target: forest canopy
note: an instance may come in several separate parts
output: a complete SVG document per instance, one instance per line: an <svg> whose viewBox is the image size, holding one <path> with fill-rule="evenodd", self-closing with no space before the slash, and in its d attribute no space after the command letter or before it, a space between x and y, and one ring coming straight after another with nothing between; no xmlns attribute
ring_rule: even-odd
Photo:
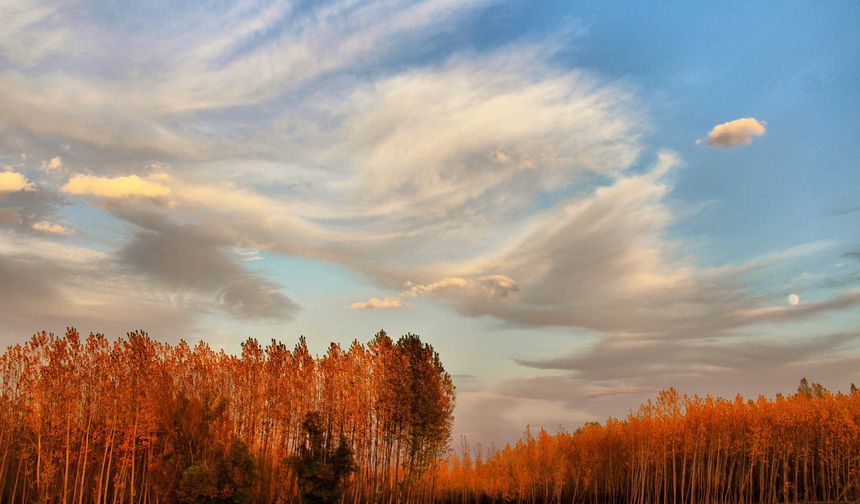
<svg viewBox="0 0 860 504"><path fill-rule="evenodd" d="M265 347L252 338L243 343L240 356L214 350L205 343L167 345L137 331L113 341L98 333L83 338L72 328L61 337L42 332L0 355L0 502L126 503L189 502L336 503L628 503L712 503L840 502L860 498L860 392L852 385L848 393L834 393L803 378L795 394L755 399L688 396L669 388L622 419L588 423L571 432L525 429L524 437L512 444L484 449L461 438L458 450L451 447L455 394L453 382L433 348L411 333L394 340L381 330L365 345L356 341L346 349L332 343L323 356L312 356L303 337L292 349L275 340Z"/></svg>
<svg viewBox="0 0 860 504"><path fill-rule="evenodd" d="M72 328L61 337L42 332L0 355L0 502L287 502L338 502L344 491L353 502L402 502L431 492L425 473L449 447L453 418L454 386L432 347L410 333L394 341L382 330L366 346L355 341L347 350L334 343L322 357L311 356L303 337L292 350L276 340L264 347L252 338L243 343L240 356L215 351L202 341L191 348L184 340L175 345L157 342L141 331L110 341L99 333L83 338Z"/></svg>

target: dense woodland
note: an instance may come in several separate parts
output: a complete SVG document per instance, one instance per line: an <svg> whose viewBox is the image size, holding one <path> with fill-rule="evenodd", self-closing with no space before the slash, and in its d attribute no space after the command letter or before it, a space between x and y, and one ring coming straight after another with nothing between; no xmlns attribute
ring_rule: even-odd
<svg viewBox="0 0 860 504"><path fill-rule="evenodd" d="M265 347L252 339L244 343L239 356L214 351L203 342L191 347L183 341L174 346L156 342L140 331L112 342L98 334L82 338L71 328L62 338L46 333L36 334L27 343L9 348L0 358L0 498L1 502L126 503L185 502L307 502L413 502L434 500L430 468L449 446L454 402L454 385L431 347L412 334L394 341L381 331L366 346L355 342L346 350L333 343L323 357L311 356L303 339L291 350L276 341Z"/></svg>
<svg viewBox="0 0 860 504"><path fill-rule="evenodd" d="M542 430L533 435L529 430L517 444L487 452L463 450L464 456L452 456L448 464L441 466L437 476L445 502L468 503L494 502L539 503L779 503L856 501L860 498L858 472L860 465L860 393L852 384L850 394L834 394L817 384L809 385L804 378L796 394L754 400L680 396L673 388L660 393L655 403L650 401L622 420L611 419L604 424L589 423L572 433L562 432L552 435Z"/></svg>
<svg viewBox="0 0 860 504"><path fill-rule="evenodd" d="M860 498L860 392L834 393L803 380L796 394L752 400L681 396L671 388L623 419L587 424L573 432L526 431L522 440L502 448L470 449L465 439L457 449L450 449L455 387L432 348L411 334L394 341L381 331L366 345L355 342L346 350L333 343L322 357L311 356L303 338L292 350L275 341L264 347L252 338L244 343L239 356L214 351L204 343L168 345L138 332L112 342L98 334L83 338L71 329L62 338L43 332L0 355L0 502L129 503L182 502L425 503L754 503L845 501Z"/></svg>

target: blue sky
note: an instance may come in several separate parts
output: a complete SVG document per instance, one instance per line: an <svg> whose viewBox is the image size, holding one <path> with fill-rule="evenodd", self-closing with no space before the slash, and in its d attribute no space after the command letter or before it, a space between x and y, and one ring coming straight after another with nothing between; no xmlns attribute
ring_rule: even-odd
<svg viewBox="0 0 860 504"><path fill-rule="evenodd" d="M859 6L850 2L666 3L425 1L331 2L146 2L0 2L0 15L8 26L0 40L0 342L12 345L38 330L60 331L69 325L114 336L142 327L163 341L204 339L233 352L246 336L295 342L301 333L318 353L332 341L368 340L381 327L393 335L416 332L436 347L458 385L457 432L483 443L510 440L527 424L566 428L626 412L664 387L726 395L789 392L803 375L837 389L858 380L860 301L860 64Z"/></svg>

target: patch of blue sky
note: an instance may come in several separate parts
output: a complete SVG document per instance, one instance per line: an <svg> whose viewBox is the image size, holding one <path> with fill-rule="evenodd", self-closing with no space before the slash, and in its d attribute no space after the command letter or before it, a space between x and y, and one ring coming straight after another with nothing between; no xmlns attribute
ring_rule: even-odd
<svg viewBox="0 0 860 504"><path fill-rule="evenodd" d="M680 152L686 165L680 169L669 201L681 206L704 201L713 203L687 221L678 221L670 232L674 236L708 240L720 245L703 250L703 265L728 264L832 235L850 241L860 241L860 230L848 219L830 216L830 207L847 206L860 182L860 146L855 139L860 127L860 67L850 48L860 47L860 34L849 20L860 18L858 5L785 3L777 10L766 4L705 5L689 3L660 4L634 3L619 9L603 2L514 2L495 4L468 18L460 30L444 39L443 46L489 51L504 45L555 36L552 43L565 42L552 61L573 68L586 68L604 79L621 80L635 88L653 124L645 138L649 146L633 173L650 164L650 151L667 147ZM695 145L716 124L749 115L769 122L767 134L752 145L736 149L713 149ZM582 195L609 181L597 177L538 195L526 213L548 209L564 199ZM556 37L564 28L576 36Z"/></svg>
<svg viewBox="0 0 860 504"><path fill-rule="evenodd" d="M324 352L330 340L347 346L354 338L366 343L379 329L384 329L394 339L408 332L417 333L439 352L448 371L454 374L466 374L496 378L513 376L522 370L513 357L544 357L547 346L572 352L584 349L591 340L588 331L568 328L520 328L508 326L488 317L469 317L452 311L450 306L443 301L431 298L403 298L404 307L392 309L348 309L351 303L367 300L371 296L395 296L397 292L382 292L376 288L368 287L347 295L337 293L311 301L298 300L302 305L302 310L289 327L299 327L308 340L309 347L316 352Z"/></svg>
<svg viewBox="0 0 860 504"><path fill-rule="evenodd" d="M72 224L75 232L65 238L76 244L102 252L111 252L115 250L135 227L126 221L119 219L110 213L98 207L82 203L72 203L58 208L61 219Z"/></svg>
<svg viewBox="0 0 860 504"><path fill-rule="evenodd" d="M198 19L234 9L231 2L186 0L153 0L145 2L129 2L122 0L91 1L92 8L84 10L98 26L108 26L118 33L160 35L165 37L186 35L188 19Z"/></svg>
<svg viewBox="0 0 860 504"><path fill-rule="evenodd" d="M359 274L341 266L319 260L270 253L265 251L258 251L255 256L245 256L245 260L251 257L259 257L259 260L247 260L242 263L250 269L258 272L262 275L282 286L285 293L301 304L334 296L339 296L366 288L367 283L363 281Z"/></svg>
<svg viewBox="0 0 860 504"><path fill-rule="evenodd" d="M860 269L842 259L837 244L824 244L812 253L783 260L775 258L762 266L745 275L746 288L749 292L767 297L777 304L781 304L790 293L796 293L802 296L804 300L824 300L843 292L846 286L844 281L860 286L860 281L850 281L852 272L856 273Z"/></svg>
<svg viewBox="0 0 860 504"><path fill-rule="evenodd" d="M829 206L845 205L860 184L860 148L855 139L860 126L860 91L856 85L860 72L849 48L860 47L860 35L848 20L858 6L789 3L779 12L766 5L746 4L733 8L675 3L671 8L640 4L613 12L599 11L600 7L586 3L580 12L590 29L582 54L572 53L570 65L583 65L609 77L628 78L640 88L655 129L646 139L650 145L678 150L686 163L670 197L682 201L714 201L713 205L690 221L678 223L674 231L680 235L705 236L719 245L701 260L709 265L749 259L772 250L830 236L858 241L860 230L842 220L826 217ZM734 149L712 149L694 144L716 124L749 115L768 122L768 133L750 146Z"/></svg>

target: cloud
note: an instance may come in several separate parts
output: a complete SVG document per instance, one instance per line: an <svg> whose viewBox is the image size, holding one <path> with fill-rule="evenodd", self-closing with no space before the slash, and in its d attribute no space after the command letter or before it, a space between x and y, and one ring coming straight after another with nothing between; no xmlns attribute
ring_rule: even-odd
<svg viewBox="0 0 860 504"><path fill-rule="evenodd" d="M577 405L556 398L549 400L538 397L521 397L494 391L462 391L458 389L454 431L477 445L472 445L472 450L480 447L489 448L492 443L499 447L523 436L527 427L535 434L538 429L543 428L550 432L556 432L560 427L581 425L585 421L594 420L593 416L585 412Z"/></svg>
<svg viewBox="0 0 860 504"><path fill-rule="evenodd" d="M251 1L246 4L201 10L172 6L167 10L159 3L138 10L139 23L126 22L110 13L111 23L98 22L110 7L87 3L76 7L87 15L75 16L50 4L0 5L0 18L9 21L0 39L0 53L14 65L0 73L0 117L27 131L74 141L123 158L158 154L185 159L223 159L224 149L247 152L245 139L224 133L224 123L207 112L259 106L267 110L282 109L285 89L302 96L321 87L321 81L360 71L377 71L388 58L399 58L458 25L466 15L491 3L485 0L454 1L436 0L377 2L323 1L297 8L288 3ZM124 57L117 60L114 49L122 44ZM227 125L236 123L224 115Z"/></svg>
<svg viewBox="0 0 860 504"><path fill-rule="evenodd" d="M52 234L63 235L69 234L70 230L61 225L53 223L46 221L40 221L32 224L31 228L36 231Z"/></svg>
<svg viewBox="0 0 860 504"><path fill-rule="evenodd" d="M35 189L34 185L30 182L27 179L23 174L12 171L6 171L4 172L0 172L0 194L19 191L31 191Z"/></svg>
<svg viewBox="0 0 860 504"><path fill-rule="evenodd" d="M63 162L61 157L57 156L52 158L47 162L42 163L43 167L53 170L60 170L63 166Z"/></svg>
<svg viewBox="0 0 860 504"><path fill-rule="evenodd" d="M765 123L753 118L741 118L735 120L720 124L716 126L709 132L707 140L701 139L696 143L705 143L709 146L714 147L733 147L751 144L754 137L764 136L766 130Z"/></svg>
<svg viewBox="0 0 860 504"><path fill-rule="evenodd" d="M21 225L23 222L22 216L20 214L16 209L12 208L0 208L0 226L14 226Z"/></svg>
<svg viewBox="0 0 860 504"><path fill-rule="evenodd" d="M10 344L21 341L29 335L41 330L60 332L71 325L84 332L97 331L113 336L120 336L131 330L144 328L163 340L177 340L193 333L194 320L200 312L200 307L159 290L146 279L118 268L108 255L94 250L43 239L36 236L7 233L0 235L0 311L0 344Z"/></svg>
<svg viewBox="0 0 860 504"><path fill-rule="evenodd" d="M602 420L609 416L624 416L632 406L654 397L657 391L672 386L684 393L697 394L743 394L749 397L765 394L792 392L800 377L807 376L830 386L846 387L847 379L840 369L853 368L860 364L858 348L859 335L855 332L804 335L799 337L735 337L726 339L692 338L671 341L621 335L601 337L589 350L534 360L516 360L519 364L546 374L524 378L516 378L497 386L500 392L515 397L559 401L580 408L594 420Z"/></svg>
<svg viewBox="0 0 860 504"><path fill-rule="evenodd" d="M655 394L658 390L652 387L630 386L617 386L613 387L609 386L603 386L599 387L593 387L586 390L584 394L587 397L592 398L622 395L637 394L648 393Z"/></svg>
<svg viewBox="0 0 860 504"><path fill-rule="evenodd" d="M60 189L64 192L79 195L94 195L108 198L141 197L152 198L165 197L170 193L170 189L161 183L164 179L163 175L155 174L143 179L136 175L124 176L111 178L88 175L75 175Z"/></svg>
<svg viewBox="0 0 860 504"><path fill-rule="evenodd" d="M519 288L516 282L512 279L503 275L496 274L480 277L478 281L484 286L488 293L489 299L497 299L506 297L511 292L518 291Z"/></svg>
<svg viewBox="0 0 860 504"><path fill-rule="evenodd" d="M800 320L835 311L853 308L860 305L860 289L849 289L832 298L814 302L805 302L800 304L792 302L788 305L768 306L748 309L740 311L735 315L738 319L738 325L746 325L754 323L777 322Z"/></svg>
<svg viewBox="0 0 860 504"><path fill-rule="evenodd" d="M0 194L0 228L10 228L21 233L39 232L33 229L33 225L42 221L54 221L57 217L58 209L66 203L56 192L42 188L34 188L34 190L19 191Z"/></svg>
<svg viewBox="0 0 860 504"><path fill-rule="evenodd" d="M692 338L685 341L672 341L624 336L612 336L603 338L590 350L580 354L535 360L516 360L519 364L537 369L577 371L592 380L616 380L634 377L660 377L670 379L672 374L676 379L681 376L707 374L746 369L755 366L761 369L789 364L804 360L831 356L839 350L856 342L859 335L855 333L837 333L821 336L809 337L790 342L775 340L741 341L729 339L720 341L701 338Z"/></svg>
<svg viewBox="0 0 860 504"><path fill-rule="evenodd" d="M193 225L178 225L160 216L127 210L116 210L116 215L129 220L142 228L118 252L117 259L120 264L138 273L157 280L168 287L209 295L216 307L237 318L256 319L291 320L299 310L298 305L283 293L275 283L238 264L226 255L230 243Z"/></svg>
<svg viewBox="0 0 860 504"><path fill-rule="evenodd" d="M416 284L408 281L405 286L406 288L401 294L401 296L410 297L422 296L428 294L433 293L437 291L449 289L461 289L466 287L470 284L466 279L455 277L450 277L428 284Z"/></svg>
<svg viewBox="0 0 860 504"><path fill-rule="evenodd" d="M476 281L458 277L449 277L432 283L420 284L409 281L405 283L405 289L398 296L385 298L381 300L375 297L367 302L353 304L351 308L396 308L402 306L402 298L410 298L441 293L448 291L465 291L479 289L483 289L488 299L493 299L505 297L510 292L518 289L515 281L503 275L489 275L480 278Z"/></svg>
<svg viewBox="0 0 860 504"><path fill-rule="evenodd" d="M4 19L4 29L0 37L0 55L26 68L30 68L46 58L62 53L75 44L70 44L71 38L71 32L61 19L56 8L49 3L34 1L25 5L12 2L6 2L0 3L0 18Z"/></svg>
<svg viewBox="0 0 860 504"><path fill-rule="evenodd" d="M383 309L398 308L402 307L402 303L400 297L386 297L382 299L375 297L371 297L368 301L352 303L351 308L358 309Z"/></svg>
<svg viewBox="0 0 860 504"><path fill-rule="evenodd" d="M538 195L573 183L589 173L616 174L634 162L640 149L637 134L643 122L633 102L632 92L622 86L602 82L589 73L577 70L561 72L543 63L542 48L530 48L472 58L453 58L439 65L410 71L361 86L353 91L346 107L338 103L343 119L330 138L327 158L357 169L354 178L349 181L348 209L376 219L390 231L448 232L456 228L464 233L481 232L481 227L511 221Z"/></svg>
<svg viewBox="0 0 860 504"><path fill-rule="evenodd" d="M603 331L683 331L698 320L717 318L731 308L731 298L722 296L729 287L708 280L677 252L677 245L664 236L674 218L663 200L669 188L662 178L667 172L667 159L672 156L659 156L652 170L640 175L620 176L611 183L532 217L527 226L498 251L475 260L449 265L452 270L480 278L493 295L475 289L472 295L455 300L457 306L468 315L491 315L518 325L568 325ZM516 292L515 299L507 294Z"/></svg>
<svg viewBox="0 0 860 504"><path fill-rule="evenodd" d="M466 261L436 264L428 270L448 278L458 278L457 289L440 289L428 286L447 286L450 282L443 281L407 284L420 286L403 292L404 297L428 291L445 300L462 313L471 316L490 316L522 327L563 326L583 328L607 334L641 334L660 339L677 340L691 337L724 336L744 327L815 317L857 306L859 298L849 291L830 301L808 302L796 307L771 307L744 287L747 279L768 267L827 250L825 243L808 244L753 260L733 268L699 268L679 243L666 236L676 217L664 199L671 189L669 173L681 161L675 153L661 152L648 172L618 176L609 183L524 220L527 224L494 252Z"/></svg>

